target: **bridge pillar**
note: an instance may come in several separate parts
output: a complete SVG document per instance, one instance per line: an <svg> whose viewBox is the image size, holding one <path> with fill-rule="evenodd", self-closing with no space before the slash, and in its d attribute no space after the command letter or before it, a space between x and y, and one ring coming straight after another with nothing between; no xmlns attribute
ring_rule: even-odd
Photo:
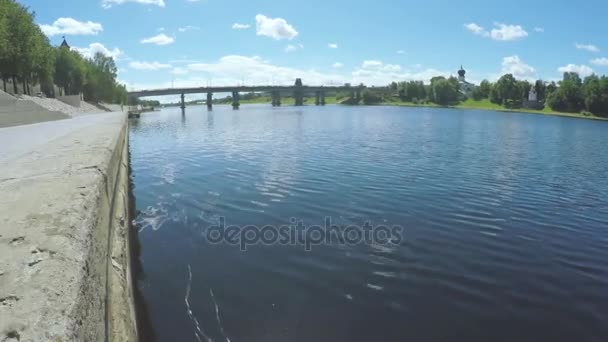
<svg viewBox="0 0 608 342"><path fill-rule="evenodd" d="M183 109L187 108L186 107L185 102L185 96L182 92L181 97L181 103L180 107Z"/></svg>
<svg viewBox="0 0 608 342"><path fill-rule="evenodd" d="M321 102L320 103L321 91L315 91L315 105L319 106Z"/></svg>
<svg viewBox="0 0 608 342"><path fill-rule="evenodd" d="M239 92L237 91L233 91L232 94L232 106L234 110L239 109L240 105L239 98Z"/></svg>
<svg viewBox="0 0 608 342"><path fill-rule="evenodd" d="M325 96L325 92L326 91L322 90L320 92L320 105L324 106L326 103Z"/></svg>
<svg viewBox="0 0 608 342"><path fill-rule="evenodd" d="M213 98L213 93L207 93L207 98L206 102L208 110L212 110L213 102L212 104Z"/></svg>
<svg viewBox="0 0 608 342"><path fill-rule="evenodd" d="M302 106L303 104L303 93L302 89L303 85L301 78L297 78L295 82L295 86L294 95L295 106Z"/></svg>
<svg viewBox="0 0 608 342"><path fill-rule="evenodd" d="M357 90L356 93L355 99L357 104L361 101L361 90Z"/></svg>
<svg viewBox="0 0 608 342"><path fill-rule="evenodd" d="M281 98L280 91L274 91L271 93L272 101L272 106L281 106Z"/></svg>
<svg viewBox="0 0 608 342"><path fill-rule="evenodd" d="M303 95L301 90L295 90L294 92L294 96L295 106L303 106Z"/></svg>

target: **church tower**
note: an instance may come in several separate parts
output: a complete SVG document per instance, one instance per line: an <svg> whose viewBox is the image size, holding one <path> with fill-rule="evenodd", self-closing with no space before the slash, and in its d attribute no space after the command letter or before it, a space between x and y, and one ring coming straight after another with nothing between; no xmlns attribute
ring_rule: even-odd
<svg viewBox="0 0 608 342"><path fill-rule="evenodd" d="M466 82L465 80L465 76L466 72L463 68L462 64L460 70L458 70L458 80L461 82Z"/></svg>
<svg viewBox="0 0 608 342"><path fill-rule="evenodd" d="M65 38L65 36L63 36L63 41L60 46L62 48L67 48L69 51L70 47L67 42Z"/></svg>

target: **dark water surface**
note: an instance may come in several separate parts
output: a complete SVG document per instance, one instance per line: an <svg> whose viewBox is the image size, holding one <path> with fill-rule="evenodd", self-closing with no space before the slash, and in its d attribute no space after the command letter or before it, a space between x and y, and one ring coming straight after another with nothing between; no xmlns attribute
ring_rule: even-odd
<svg viewBox="0 0 608 342"><path fill-rule="evenodd" d="M211 113L202 107L190 107L183 117L179 108L146 114L130 125L130 150L144 278L139 283L157 340L167 341L608 341L608 123L548 116L477 111L386 107L281 107L245 105L238 111L218 106ZM242 253L237 246L209 244L205 231L223 216L229 225L287 225L292 216L310 224L321 224L328 215L336 224L361 224L365 221L403 227L403 241L397 245L324 245L307 252L302 246L257 245Z"/></svg>

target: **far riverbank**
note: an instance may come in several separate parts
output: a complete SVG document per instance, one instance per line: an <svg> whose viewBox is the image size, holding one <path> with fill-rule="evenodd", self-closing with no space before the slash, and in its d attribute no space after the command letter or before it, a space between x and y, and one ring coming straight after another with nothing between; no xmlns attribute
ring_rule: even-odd
<svg viewBox="0 0 608 342"><path fill-rule="evenodd" d="M401 106L418 107L448 108L459 109L466 109L483 110L516 113L526 113L546 115L553 115L585 119L608 121L608 118L600 117L589 114L560 112L554 111L547 106L542 110L537 110L521 108L517 109L509 109L491 102L487 99L476 101L471 98L459 104L451 106L441 106L431 102L424 103L420 103L396 101L384 101L373 105ZM260 96L249 99L241 99L240 104L270 104L272 99L268 96ZM337 100L335 96L328 96L326 99L326 104L339 104L340 100ZM282 105L293 105L295 100L289 96L282 99ZM314 97L305 98L304 104L314 105Z"/></svg>

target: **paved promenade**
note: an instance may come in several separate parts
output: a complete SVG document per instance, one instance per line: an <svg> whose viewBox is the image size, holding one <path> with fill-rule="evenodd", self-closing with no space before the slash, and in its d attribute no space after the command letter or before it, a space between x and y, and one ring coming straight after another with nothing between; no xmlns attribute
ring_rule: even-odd
<svg viewBox="0 0 608 342"><path fill-rule="evenodd" d="M136 340L136 335L129 265L128 160L127 120L125 113L104 113L14 127L0 128L0 250L0 341L71 341Z"/></svg>

